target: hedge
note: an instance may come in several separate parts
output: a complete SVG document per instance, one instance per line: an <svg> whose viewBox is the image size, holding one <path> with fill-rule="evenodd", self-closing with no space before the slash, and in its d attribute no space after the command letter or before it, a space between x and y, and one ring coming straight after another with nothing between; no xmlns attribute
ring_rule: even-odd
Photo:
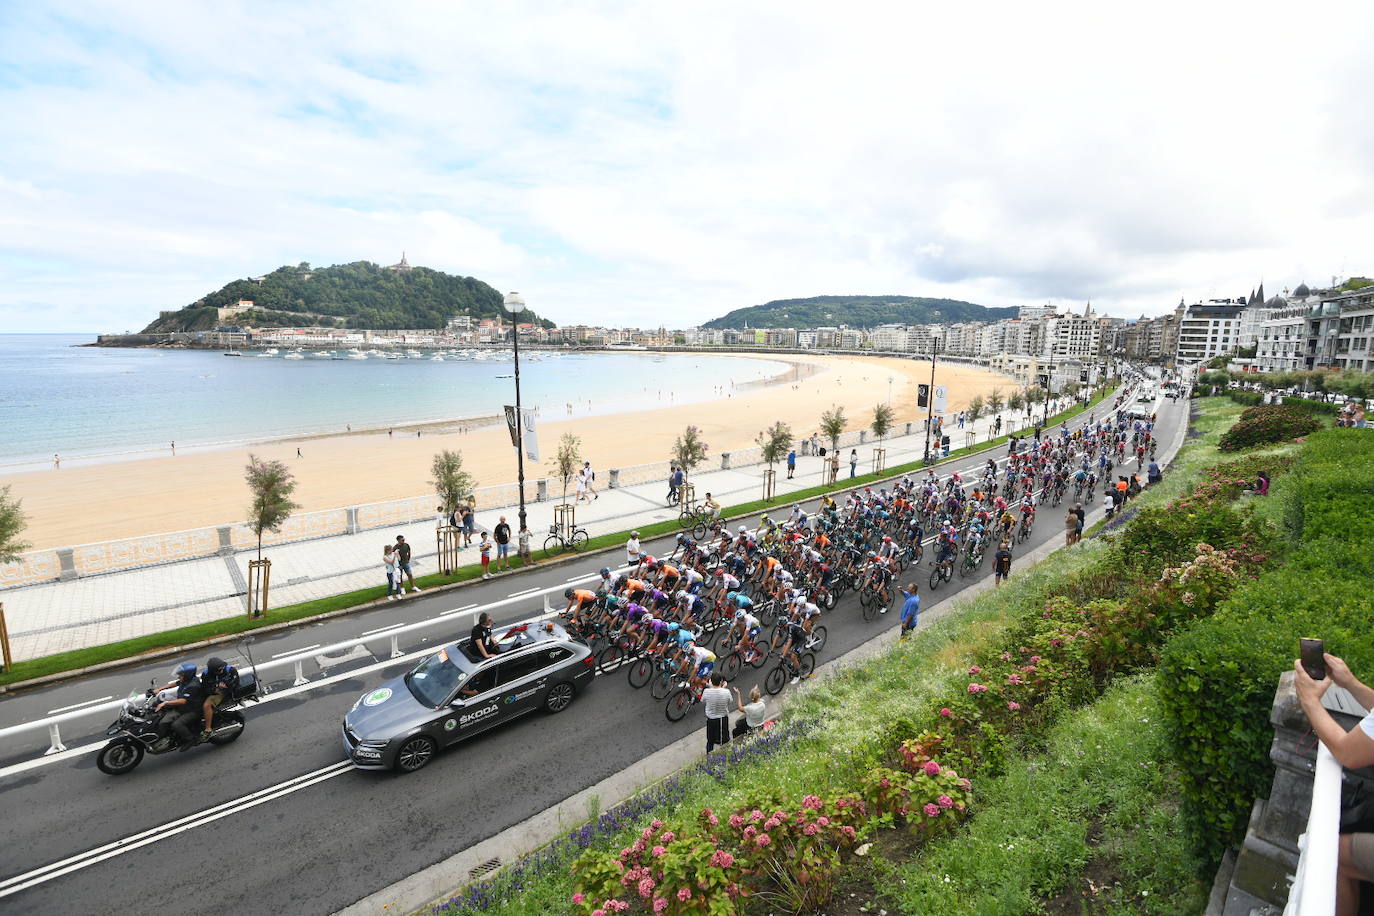
<svg viewBox="0 0 1374 916"><path fill-rule="evenodd" d="M1235 451L1259 445L1286 441L1315 432L1321 425L1310 412L1301 408L1278 405L1274 406L1253 406L1244 411L1237 422L1222 437L1219 444L1220 451Z"/></svg>
<svg viewBox="0 0 1374 916"><path fill-rule="evenodd" d="M1301 407L1316 415L1325 415L1334 416L1338 414L1342 405L1313 399L1285 396L1282 401L1283 405Z"/></svg>
<svg viewBox="0 0 1374 916"><path fill-rule="evenodd" d="M1329 429L1314 434L1305 445L1293 473L1283 476L1276 496L1284 501L1284 531L1291 544L1286 563L1272 567L1224 601L1212 617L1194 622L1171 639L1162 656L1159 680L1169 718L1173 752L1186 774L1182 815L1205 869L1213 867L1224 850L1242 837L1253 799L1267 794L1273 773L1267 756L1273 737L1268 715L1280 675L1294 664L1299 636L1319 636L1357 672L1374 672L1374 561L1374 493L1357 470L1374 462L1374 439L1350 429Z"/></svg>

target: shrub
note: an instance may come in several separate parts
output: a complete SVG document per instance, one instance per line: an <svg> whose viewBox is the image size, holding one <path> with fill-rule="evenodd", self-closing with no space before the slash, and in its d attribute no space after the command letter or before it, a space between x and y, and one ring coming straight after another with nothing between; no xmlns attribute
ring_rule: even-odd
<svg viewBox="0 0 1374 916"><path fill-rule="evenodd" d="M1227 390L1227 397L1234 402L1246 406L1254 406L1261 405L1264 400L1264 395L1258 392L1249 391L1237 389Z"/></svg>
<svg viewBox="0 0 1374 916"><path fill-rule="evenodd" d="M1259 445L1285 441L1312 433L1318 429L1321 424L1305 409L1279 405L1281 406L1258 406L1247 409L1236 423L1222 436L1219 445L1220 451L1234 451Z"/></svg>
<svg viewBox="0 0 1374 916"><path fill-rule="evenodd" d="M1290 406L1305 409L1316 415L1324 415L1333 416L1339 413L1341 405L1317 400L1285 396L1282 402L1284 406Z"/></svg>

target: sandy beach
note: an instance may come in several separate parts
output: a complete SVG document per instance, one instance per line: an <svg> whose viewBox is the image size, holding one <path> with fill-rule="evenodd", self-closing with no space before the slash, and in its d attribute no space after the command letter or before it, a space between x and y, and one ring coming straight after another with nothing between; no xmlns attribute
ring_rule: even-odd
<svg viewBox="0 0 1374 916"><path fill-rule="evenodd" d="M8 475L3 481L22 502L29 523L23 537L37 550L236 522L245 517L248 499L242 471L250 453L283 461L297 474L299 511L311 511L415 496L428 492L429 467L435 453L445 448L460 450L479 486L514 481L514 453L504 424L459 431L451 423L429 427L361 432L181 454L88 464L64 461L61 468ZM915 405L917 384L930 382L929 361L886 357L768 356L797 366L778 383L729 391L721 400L607 415L542 418L537 431L546 461L541 468L526 467L527 481L550 475L548 461L562 433L569 430L582 437L584 455L600 472L598 484L605 486L605 469L666 460L671 443L689 423L700 427L709 446L708 465L716 464L720 452L752 446L759 431L778 419L788 423L799 438L817 431L821 412L833 405L843 405L852 430L868 427L874 405L891 400L898 423L925 416ZM972 396L998 388L1006 395L1014 386L1005 376L961 364L941 364L935 382L949 386L951 411L961 409ZM539 371L536 363L522 372Z"/></svg>

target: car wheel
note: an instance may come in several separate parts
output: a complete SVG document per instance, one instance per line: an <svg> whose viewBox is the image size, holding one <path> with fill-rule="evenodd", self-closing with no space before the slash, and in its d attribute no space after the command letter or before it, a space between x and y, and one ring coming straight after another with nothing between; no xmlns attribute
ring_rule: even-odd
<svg viewBox="0 0 1374 916"><path fill-rule="evenodd" d="M544 703L546 709L550 714L555 714L564 710L572 703L575 693L574 687L570 684L565 682L556 684L550 689Z"/></svg>
<svg viewBox="0 0 1374 916"><path fill-rule="evenodd" d="M431 760L436 750L436 745L433 740L422 735L410 738L401 746L397 754L395 767L402 772L409 773L422 768Z"/></svg>

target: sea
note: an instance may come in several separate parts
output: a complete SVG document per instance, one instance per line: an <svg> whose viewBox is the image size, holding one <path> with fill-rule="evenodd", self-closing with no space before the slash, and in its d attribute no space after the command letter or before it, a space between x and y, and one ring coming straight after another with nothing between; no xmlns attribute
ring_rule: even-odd
<svg viewBox="0 0 1374 916"><path fill-rule="evenodd" d="M436 362L433 350L402 359L328 357L307 349L302 360L260 355L253 349L231 358L226 351L88 347L95 335L9 335L0 335L0 468L11 471L51 464L55 454L66 460L128 457L187 449L199 449L285 438L448 421L489 421L515 400L511 351L477 357L476 351L449 350ZM572 417L699 402L729 395L736 387L755 387L792 370L789 363L726 355L672 354L652 352L552 352L521 349L521 404L537 409L540 420Z"/></svg>

